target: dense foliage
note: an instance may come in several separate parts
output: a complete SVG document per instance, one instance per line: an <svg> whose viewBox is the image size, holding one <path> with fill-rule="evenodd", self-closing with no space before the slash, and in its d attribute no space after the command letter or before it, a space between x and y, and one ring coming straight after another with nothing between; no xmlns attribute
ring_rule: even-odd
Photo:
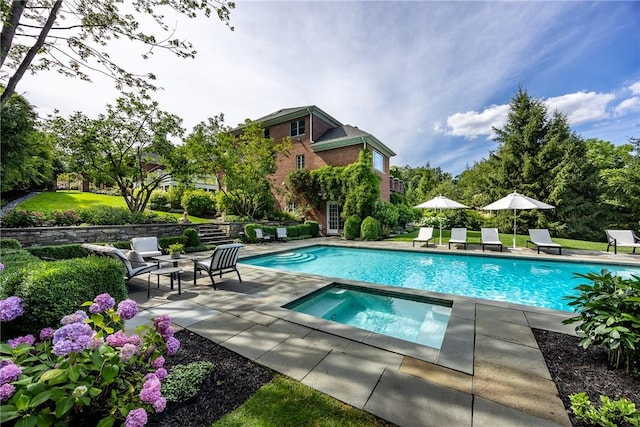
<svg viewBox="0 0 640 427"><path fill-rule="evenodd" d="M138 224L171 223L176 223L177 219L170 215L147 211L132 213L128 209L104 206L100 207L62 211L40 212L14 209L6 213L0 220L2 227L11 228L54 226L97 225L115 225Z"/></svg>
<svg viewBox="0 0 640 427"><path fill-rule="evenodd" d="M609 352L609 364L616 368L624 367L628 371L640 369L640 348L638 344L640 340L640 277L633 276L627 279L615 275L604 269L600 274L596 273L581 274L577 275L590 281L575 288L579 293L574 297L568 297L569 303L579 314L564 321L565 324L580 322L575 331L582 338L581 345L585 348L591 345L601 345Z"/></svg>
<svg viewBox="0 0 640 427"><path fill-rule="evenodd" d="M347 217L344 223L343 237L348 240L354 240L359 238L360 236L362 220L359 216L355 215L350 215L352 216Z"/></svg>
<svg viewBox="0 0 640 427"><path fill-rule="evenodd" d="M360 238L363 240L377 240L381 237L380 232L380 225L378 221L374 218L369 216L362 221L360 231Z"/></svg>

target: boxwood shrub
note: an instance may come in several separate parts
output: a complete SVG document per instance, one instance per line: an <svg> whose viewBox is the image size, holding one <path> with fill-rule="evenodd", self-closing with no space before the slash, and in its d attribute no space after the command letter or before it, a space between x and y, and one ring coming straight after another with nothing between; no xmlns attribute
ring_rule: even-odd
<svg viewBox="0 0 640 427"><path fill-rule="evenodd" d="M201 245L201 241L198 233L196 229L192 228L188 228L183 231L183 236L186 237L186 241L185 246L188 247L197 247Z"/></svg>
<svg viewBox="0 0 640 427"><path fill-rule="evenodd" d="M44 260L57 260L78 258L86 256L86 251L82 248L80 244L65 244L63 245L39 246L30 247L25 250L29 251L33 255Z"/></svg>
<svg viewBox="0 0 640 427"><path fill-rule="evenodd" d="M362 221L360 217L356 215L350 215L345 221L344 226L344 230L343 235L345 239L350 240L354 240L360 238L361 224Z"/></svg>
<svg viewBox="0 0 640 427"><path fill-rule="evenodd" d="M39 268L39 264L44 262L24 249L16 250L1 250L0 257L0 261L4 266L4 270L0 275L0 299L4 299L15 294L17 288L23 281L26 274Z"/></svg>
<svg viewBox="0 0 640 427"><path fill-rule="evenodd" d="M319 222L315 221L308 220L304 222L304 224L309 226L309 233L311 237L318 237L319 233Z"/></svg>
<svg viewBox="0 0 640 427"><path fill-rule="evenodd" d="M115 299L117 303L127 298L127 290L124 275L124 267L122 263L109 257L96 257L92 257L40 263L37 268L26 271L22 282L18 285L14 294L23 299L25 313L16 327L20 332L37 334L41 329L47 326L57 326L62 317L76 311L80 305L86 301L93 300L98 294L108 293Z"/></svg>
<svg viewBox="0 0 640 427"><path fill-rule="evenodd" d="M18 240L13 238L3 238L5 239L0 239L0 249L21 249L22 246Z"/></svg>
<svg viewBox="0 0 640 427"><path fill-rule="evenodd" d="M253 223L249 223L244 225L244 232L248 243L254 243L258 242L258 240L255 233L255 229L258 228L262 229L262 225L261 224Z"/></svg>
<svg viewBox="0 0 640 427"><path fill-rule="evenodd" d="M360 230L360 236L362 240L378 240L380 236L380 223L374 218L368 215L362 222Z"/></svg>

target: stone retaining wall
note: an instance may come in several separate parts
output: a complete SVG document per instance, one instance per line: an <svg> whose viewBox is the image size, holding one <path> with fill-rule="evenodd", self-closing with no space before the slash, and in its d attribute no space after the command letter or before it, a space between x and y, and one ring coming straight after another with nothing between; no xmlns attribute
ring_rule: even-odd
<svg viewBox="0 0 640 427"><path fill-rule="evenodd" d="M94 226L50 227L16 228L0 228L0 238L16 238L24 247L68 244L73 243L102 243L120 241L127 241L134 237L154 236L161 237L180 236L186 228L194 228L198 231L201 224L142 224L138 225ZM240 229L228 223L216 224L234 240L243 227L240 223Z"/></svg>

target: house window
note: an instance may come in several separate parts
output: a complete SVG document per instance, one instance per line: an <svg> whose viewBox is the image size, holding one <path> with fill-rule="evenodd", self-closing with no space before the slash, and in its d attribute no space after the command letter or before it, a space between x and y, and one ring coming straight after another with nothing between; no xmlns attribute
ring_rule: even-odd
<svg viewBox="0 0 640 427"><path fill-rule="evenodd" d="M265 128L264 131L264 137L265 139L269 139L270 137L270 128Z"/></svg>
<svg viewBox="0 0 640 427"><path fill-rule="evenodd" d="M290 136L293 136L292 137L301 135L305 133L305 121L303 120L297 120L299 121L295 121L291 122L291 129Z"/></svg>
<svg viewBox="0 0 640 427"><path fill-rule="evenodd" d="M304 154L301 154L296 156L296 168L299 169L304 169L305 167L305 158Z"/></svg>
<svg viewBox="0 0 640 427"><path fill-rule="evenodd" d="M373 168L377 170L384 173L384 158L382 154L374 150L373 151Z"/></svg>
<svg viewBox="0 0 640 427"><path fill-rule="evenodd" d="M295 202L288 202L286 206L286 211L289 212L295 212L296 210L296 206Z"/></svg>

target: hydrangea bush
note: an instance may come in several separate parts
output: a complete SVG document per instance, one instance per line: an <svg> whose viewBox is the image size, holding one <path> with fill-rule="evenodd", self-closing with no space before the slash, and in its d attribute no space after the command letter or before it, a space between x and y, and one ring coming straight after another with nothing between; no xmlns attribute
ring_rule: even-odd
<svg viewBox="0 0 640 427"><path fill-rule="evenodd" d="M125 334L124 322L137 316L137 304L131 300L123 300L115 308L115 300L108 294L100 294L92 301L84 303L81 307L88 307L88 312L79 310L62 318L58 329L49 327L42 329L37 339L32 335L21 336L0 344L0 424L11 422L18 426L79 425L97 425L101 427L123 424L127 427L144 426L147 422L147 413L162 412L167 404L161 393L161 382L167 375L163 354L173 355L178 351L180 344L174 335L169 316L161 316L154 319L152 326L140 325L132 335ZM21 298L10 297L0 301L0 321L9 322L24 314Z"/></svg>

